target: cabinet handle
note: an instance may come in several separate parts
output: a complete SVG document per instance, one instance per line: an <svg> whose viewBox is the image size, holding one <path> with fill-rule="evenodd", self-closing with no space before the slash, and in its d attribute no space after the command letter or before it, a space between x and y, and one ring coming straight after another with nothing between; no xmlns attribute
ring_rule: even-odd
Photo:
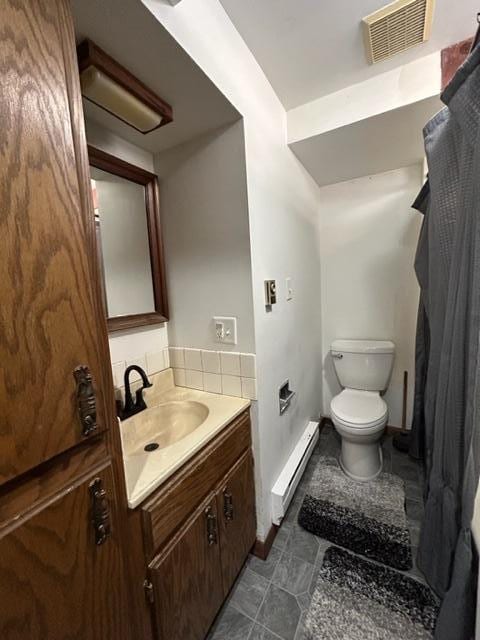
<svg viewBox="0 0 480 640"><path fill-rule="evenodd" d="M77 366L73 373L77 386L76 393L79 418L82 426L82 436L87 437L97 429L96 416L96 401L92 375L88 366L84 365Z"/></svg>
<svg viewBox="0 0 480 640"><path fill-rule="evenodd" d="M226 488L223 493L224 501L224 516L226 521L231 521L234 519L234 515L233 498L231 493Z"/></svg>
<svg viewBox="0 0 480 640"><path fill-rule="evenodd" d="M102 482L100 478L96 478L89 486L92 502L92 522L95 534L95 541L96 545L101 545L105 543L107 538L111 533L109 507L108 499L105 490L102 486Z"/></svg>
<svg viewBox="0 0 480 640"><path fill-rule="evenodd" d="M217 544L218 540L217 527L217 519L215 514L214 514L211 505L205 509L206 520L207 526L207 538L209 546L214 545L212 544Z"/></svg>

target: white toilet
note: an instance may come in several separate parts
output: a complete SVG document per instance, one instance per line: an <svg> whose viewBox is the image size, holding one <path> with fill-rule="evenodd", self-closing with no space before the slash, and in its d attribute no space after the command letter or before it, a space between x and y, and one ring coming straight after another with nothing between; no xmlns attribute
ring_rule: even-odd
<svg viewBox="0 0 480 640"><path fill-rule="evenodd" d="M331 354L339 381L344 389L331 400L331 419L342 440L340 464L344 472L350 477L358 481L368 481L373 479L381 472L383 463L380 442L388 417L388 407L379 393L387 388L392 370L394 358L395 346L391 341L360 340L335 340L331 346Z"/></svg>

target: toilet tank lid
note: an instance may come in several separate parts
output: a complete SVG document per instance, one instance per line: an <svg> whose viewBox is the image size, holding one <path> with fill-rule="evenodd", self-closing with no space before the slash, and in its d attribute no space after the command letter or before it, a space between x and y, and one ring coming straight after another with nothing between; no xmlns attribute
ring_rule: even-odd
<svg viewBox="0 0 480 640"><path fill-rule="evenodd" d="M342 339L333 341L330 350L335 351L351 353L394 353L395 349L395 346L393 342L384 340L346 340Z"/></svg>

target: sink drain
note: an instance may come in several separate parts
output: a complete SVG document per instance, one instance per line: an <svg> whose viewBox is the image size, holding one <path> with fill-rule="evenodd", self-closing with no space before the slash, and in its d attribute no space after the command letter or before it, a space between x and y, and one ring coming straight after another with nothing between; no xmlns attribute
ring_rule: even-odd
<svg viewBox="0 0 480 640"><path fill-rule="evenodd" d="M155 442L147 444L144 448L144 451L149 452L153 451L159 448L159 444Z"/></svg>

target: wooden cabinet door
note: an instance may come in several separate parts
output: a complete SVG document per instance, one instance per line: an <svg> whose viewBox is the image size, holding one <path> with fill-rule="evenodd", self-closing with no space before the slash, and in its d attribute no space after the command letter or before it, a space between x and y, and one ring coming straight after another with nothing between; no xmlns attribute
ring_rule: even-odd
<svg viewBox="0 0 480 640"><path fill-rule="evenodd" d="M255 541L256 535L255 495L252 454L249 450L243 455L229 474L217 495L217 508L219 515L220 545L224 591L224 595L228 593Z"/></svg>
<svg viewBox="0 0 480 640"><path fill-rule="evenodd" d="M109 511L111 534L102 545L97 545L92 520L92 500L90 483L99 477L108 497L114 496L112 468L108 465L92 475L65 489L46 503L10 522L0 533L0 637L4 640L127 640L128 628L122 554L118 536L117 517L114 500L109 500Z"/></svg>
<svg viewBox="0 0 480 640"><path fill-rule="evenodd" d="M167 546L165 550L150 566L150 579L153 586L155 619L158 640L204 640L207 633L224 599L218 535L218 526L215 496L211 495L199 508Z"/></svg>
<svg viewBox="0 0 480 640"><path fill-rule="evenodd" d="M88 166L73 28L68 0L3 0L0 4L0 24L4 26L0 48L0 256L0 484L28 470L84 440L78 414L74 368L86 364L93 374L96 390L98 432L106 427L105 378L109 380L106 329L98 292L95 253L94 220L88 193Z"/></svg>

